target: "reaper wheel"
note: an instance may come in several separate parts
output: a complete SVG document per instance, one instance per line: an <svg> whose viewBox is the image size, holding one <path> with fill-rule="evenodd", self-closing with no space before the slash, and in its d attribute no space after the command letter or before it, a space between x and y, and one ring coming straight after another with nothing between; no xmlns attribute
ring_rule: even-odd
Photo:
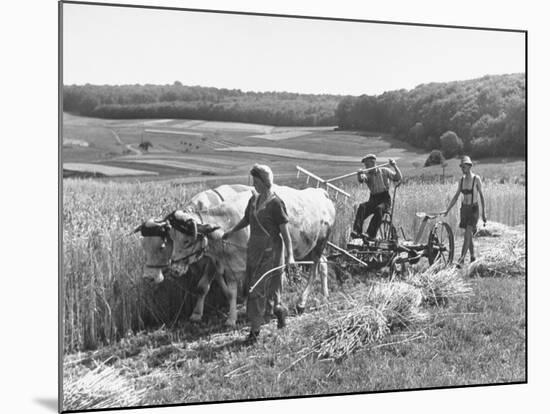
<svg viewBox="0 0 550 414"><path fill-rule="evenodd" d="M430 232L428 239L428 259L430 266L438 260L442 261L443 266L447 266L452 262L454 254L454 237L450 226L446 222L441 222L436 224Z"/></svg>

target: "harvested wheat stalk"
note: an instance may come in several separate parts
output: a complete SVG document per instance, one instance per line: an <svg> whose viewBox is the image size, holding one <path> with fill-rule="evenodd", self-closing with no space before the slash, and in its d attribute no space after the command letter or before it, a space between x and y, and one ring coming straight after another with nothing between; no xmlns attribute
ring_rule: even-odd
<svg viewBox="0 0 550 414"><path fill-rule="evenodd" d="M80 378L73 381L68 381L64 386L64 391L63 402L64 410L82 410L108 408L135 406L139 404L146 390L137 390L129 384L127 380L121 376L111 367L100 365Z"/></svg>
<svg viewBox="0 0 550 414"><path fill-rule="evenodd" d="M483 257L475 262L468 268L468 276L491 277L505 277L525 275L526 259L525 238L523 234L500 243L484 253Z"/></svg>
<svg viewBox="0 0 550 414"><path fill-rule="evenodd" d="M446 304L450 298L465 297L472 295L472 287L460 277L458 271L455 267L448 267L442 268L435 264L423 272L410 275L407 281L412 285L420 289L424 303L431 305L439 305Z"/></svg>
<svg viewBox="0 0 550 414"><path fill-rule="evenodd" d="M426 320L428 316L419 309L422 297L420 291L403 282L379 283L365 293L359 294L352 298L348 298L346 302L337 304L336 317L332 316L325 329L314 334L314 341L311 352L317 355L317 359L341 359L362 347L380 340L387 335L396 327L406 327Z"/></svg>

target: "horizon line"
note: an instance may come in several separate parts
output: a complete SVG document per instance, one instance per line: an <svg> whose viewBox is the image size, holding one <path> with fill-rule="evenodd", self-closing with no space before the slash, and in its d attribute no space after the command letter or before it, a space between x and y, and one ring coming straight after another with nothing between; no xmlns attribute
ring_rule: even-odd
<svg viewBox="0 0 550 414"><path fill-rule="evenodd" d="M77 87L92 86L122 87L127 86L173 86L178 82L185 87L192 87L222 89L234 91L239 91L242 93L258 93L262 94L269 93L285 93L301 95L319 95L342 96L360 96L364 95L375 96L381 95L388 92L400 91L404 90L409 91L413 90L423 85L473 81L474 80L481 79L488 76L500 76L525 75L525 71L521 72L499 73L481 75L473 78L449 80L450 81L433 81L420 83L411 88L407 88L405 87L396 89L386 90L382 92L373 94L363 93L357 95L345 93L311 92L301 92L285 90L243 90L242 88L234 87L225 87L206 85L191 85L185 84L179 80L175 80L171 83L122 83L118 84L102 83L91 83L87 82L82 84L76 83L67 84L63 83L62 86L75 86Z"/></svg>

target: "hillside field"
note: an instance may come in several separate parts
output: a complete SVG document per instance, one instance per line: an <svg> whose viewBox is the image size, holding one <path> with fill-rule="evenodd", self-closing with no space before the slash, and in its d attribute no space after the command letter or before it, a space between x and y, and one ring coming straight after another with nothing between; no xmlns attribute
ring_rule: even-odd
<svg viewBox="0 0 550 414"><path fill-rule="evenodd" d="M86 171L95 177L119 181L136 180L142 181L171 179L183 183L201 182L216 185L220 183L248 183L248 170L255 163L266 163L272 167L277 182L295 184L296 164L326 179L345 174L362 167L360 160L365 153L376 153L381 163L390 157L395 159L406 177L432 177L442 175L443 171L440 166L422 167L429 154L383 134L348 131L338 131L331 127L278 127L250 124L172 119L150 120L107 120L70 115L64 113L62 157L64 165L64 176L86 176ZM476 161L476 171L484 177L497 177L504 180L524 179L525 163L523 159L503 158L493 158ZM447 179L459 176L458 159L449 160L445 172ZM148 142L153 145L146 151L138 146L142 142ZM144 171L140 176L136 171Z"/></svg>
<svg viewBox="0 0 550 414"><path fill-rule="evenodd" d="M242 303L237 331L228 331L222 326L226 309L215 302L221 295L215 284L209 297L204 321L197 325L187 321L190 282L168 277L160 286L150 286L142 280L144 259L139 236L130 232L149 217L158 217L183 206L194 194L222 183L247 183L250 166L257 161L272 166L276 183L303 187L316 185L296 175L296 164L326 179L360 169L360 157L369 152L396 159L406 178L395 199L395 225L411 239L420 226L415 212L443 210L456 190L458 159L449 160L444 178L441 166L423 167L427 154L382 134L337 131L332 128L292 128L184 120L105 120L64 115L63 158L67 175L94 179L67 178L63 180L63 385L73 392L63 408L77 410L86 399L107 402L105 394L94 396L92 388L103 383L117 384L108 397L112 407L122 404L149 405L279 397L517 382L526 381L525 248L526 201L525 160L498 158L475 161L474 171L483 177L489 221L500 232L476 237L480 266L470 266L453 274L470 292L435 304L423 300L420 310L428 316L424 322L397 329L337 361L308 355L313 337L332 323L331 310L343 299L369 291L374 285L389 285L387 273L342 275L331 269L329 277L330 301L324 302L317 282L304 316L293 311L300 282L285 289L285 300L292 309L287 329L279 332L271 321L256 347L242 346L247 330ZM352 177L339 183L352 199L334 198L337 214L331 240L342 247L346 243L356 205L366 197L366 191ZM455 234L455 258L463 243L456 206L446 219ZM338 162L288 157L292 152L339 157ZM411 271L418 275L427 270L424 259ZM146 153L139 146L142 136L153 145ZM234 147L247 147L246 153Z"/></svg>

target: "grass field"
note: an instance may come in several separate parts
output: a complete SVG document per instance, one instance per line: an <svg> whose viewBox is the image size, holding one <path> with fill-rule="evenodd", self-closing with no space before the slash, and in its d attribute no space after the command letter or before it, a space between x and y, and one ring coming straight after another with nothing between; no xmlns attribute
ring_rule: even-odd
<svg viewBox="0 0 550 414"><path fill-rule="evenodd" d="M302 356L311 342L310 329L331 320L317 286L305 315L291 314L288 328L280 332L270 323L257 347L243 347L241 341L247 331L241 304L238 331L223 330L224 308L219 306L220 292L214 285L208 298L205 323L193 325L186 320L190 304L182 301L194 282L167 277L161 285L151 286L142 280L144 259L138 236L130 232L146 218L162 216L182 206L196 193L222 183L247 183L252 162L268 163L274 170L276 183L302 188L315 183L296 178L296 163L325 179L350 172L361 164L279 157L274 155L216 151L233 146L249 146L357 157L368 151L396 158L406 178L394 201L396 226L412 239L420 224L414 213L444 210L455 191L459 175L458 160L450 160L444 174L440 166L422 168L426 155L384 136L352 133L317 128L298 138L290 138L299 128L272 128L178 120L100 120L65 115L67 139L79 140L63 148L63 162L91 163L98 168L124 168L158 174L155 178L122 176L106 179L63 179L64 384L93 375L103 362L128 394L136 393L130 401L141 405L386 390L525 381L525 270L511 262L511 249L524 250L525 196L525 161L514 159L488 159L476 164L474 170L483 177L488 219L519 228L510 236L476 238L482 257L495 257L502 262L496 269L470 275L466 269L459 277L472 287L472 296L451 299L446 305L422 305L430 319L420 325L396 331L336 363ZM365 200L368 192L351 178L337 184L352 195L350 200L334 199L337 215L331 241L345 246L357 204ZM341 293L359 292L384 279L370 275L355 275L342 283L331 269L329 286L333 299ZM144 138L154 141L154 154L129 154L126 145L138 146L143 130L179 130L191 132L183 140L179 134L151 133ZM456 207L446 219L456 236L455 257L462 246ZM291 307L297 300L298 286L290 286L285 293L285 300ZM252 135L287 133L289 138L273 141ZM123 141L120 146L111 130ZM422 260L416 271L426 268ZM85 148L79 141L91 144Z"/></svg>
<svg viewBox="0 0 550 414"><path fill-rule="evenodd" d="M517 382L526 381L525 351L525 274L521 273L497 278L461 275L472 290L471 295L461 298L454 298L444 305L425 304L421 307L429 316L425 322L404 328L393 329L388 336L359 349L340 361L318 359L308 353L312 345L312 332L321 331L333 316L323 307L318 290L313 298L318 305L303 315L291 314L287 328L282 331L276 329L274 322L264 327L262 337L257 345L250 347L242 344L248 328L241 324L236 332L223 329L223 317L211 313L206 322L199 325L183 323L125 337L122 341L91 351L69 354L64 358L64 376L66 385L84 377L100 364L116 372L116 378L126 383L125 398L135 394L134 404L151 405L331 394ZM367 290L377 280L355 278L341 285L331 278L332 301ZM476 240L482 250L497 250L504 240L488 238ZM292 286L285 295L288 302L296 292ZM239 316L242 324L244 308L239 307Z"/></svg>
<svg viewBox="0 0 550 414"><path fill-rule="evenodd" d="M428 154L384 134L347 131L336 131L332 128L282 127L235 123L208 122L193 120L109 120L81 117L64 113L63 137L74 142L63 146L63 162L81 163L84 171L90 163L157 173L159 177L143 175L139 180L182 179L184 183L199 182L210 184L232 182L247 183L250 166L256 162L269 164L274 171L276 179L281 183L295 184L291 178L295 173L297 164L324 178L330 178L345 174L362 167L360 160L365 153L376 153L381 160L391 157L395 158L407 179L431 180L445 173L446 180L456 179L460 174L457 159L449 160L444 172L440 166L423 167ZM516 182L525 180L525 161L520 159L501 159L476 160L475 171L485 178ZM154 144L146 153L138 147L143 140ZM134 180L135 176L116 176L117 181ZM289 138L273 140L272 136ZM87 142L87 148L76 142ZM353 178L340 184L353 183ZM183 164L195 164L185 169ZM299 134L307 134L299 137L291 138Z"/></svg>
<svg viewBox="0 0 550 414"><path fill-rule="evenodd" d="M403 168L413 168L412 163L421 163L424 154L385 135L335 131L331 128L293 128L271 127L263 125L182 120L104 120L64 114L63 134L65 139L88 143L88 148L81 145L69 145L70 141L63 148L63 161L67 162L88 164L92 162L120 167L120 162L126 162L130 153L129 146L135 151L141 142L147 141L153 145L149 151L142 151L141 155L132 154L134 169L140 169L138 163L148 163L151 157L168 159L193 157L195 161L212 167L212 176L207 179L222 178L227 175L234 175L235 171L216 171L215 169L226 163L238 171L247 172L253 162L260 161L278 166L280 173L295 172L295 163L302 163L312 168L322 163L322 168L315 170L328 176L341 175L349 170L354 163L359 169L361 154L374 151L381 157L394 157L403 161ZM160 165L155 170L163 177L167 178L200 176L200 171ZM235 161L239 162L235 168Z"/></svg>

